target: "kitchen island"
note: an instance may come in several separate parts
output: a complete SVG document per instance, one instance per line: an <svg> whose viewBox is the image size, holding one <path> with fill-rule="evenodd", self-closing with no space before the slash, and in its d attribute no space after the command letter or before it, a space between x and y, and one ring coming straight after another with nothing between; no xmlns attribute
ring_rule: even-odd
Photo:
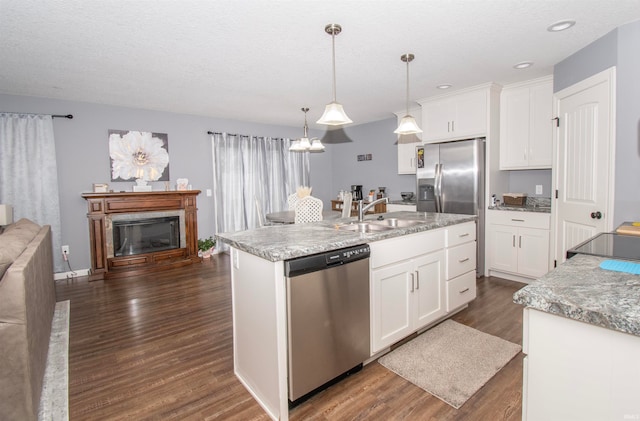
<svg viewBox="0 0 640 421"><path fill-rule="evenodd" d="M600 264L608 258L585 255L576 255L546 275L515 293L514 302L525 306L524 313L523 351L526 355L523 365L523 419L532 420L562 419L567 420L613 420L640 419L640 305L640 275L601 269Z"/></svg>
<svg viewBox="0 0 640 421"><path fill-rule="evenodd" d="M231 265L234 354L234 373L272 419L287 420L289 415L288 388L288 345L287 295L284 262L291 259L354 246L371 244L371 266L395 268L395 258L401 253L404 265L416 265L419 260L412 255L418 250L438 258L430 260L430 268L435 268L436 276L434 283L438 298L430 301L437 306L420 327L412 320L409 333L450 316L466 306L467 302L475 297L475 216L416 212L394 212L381 215L385 219L395 218L413 221L410 225L363 233L337 228L352 221L356 218L346 218L312 223L262 227L257 229L217 235L218 240L231 246ZM466 302L457 296L448 300L446 259L449 255L464 262L459 267L452 265L451 274L465 273L451 280L451 288L463 287ZM396 273L393 278L379 276L380 283L389 278L404 285L414 278L407 273ZM371 298L372 326L381 318L375 314L376 299ZM366 216L365 220L378 220L379 214ZM427 279L425 275L422 290L429 291ZM472 250L467 258L454 251L466 252ZM370 354L374 358L383 351L377 349ZM469 272L473 283L468 286L460 282L469 282ZM371 295L375 295L376 286L372 285ZM398 340L388 335L383 339ZM387 248L383 257L379 254ZM393 303L384 310L392 308Z"/></svg>

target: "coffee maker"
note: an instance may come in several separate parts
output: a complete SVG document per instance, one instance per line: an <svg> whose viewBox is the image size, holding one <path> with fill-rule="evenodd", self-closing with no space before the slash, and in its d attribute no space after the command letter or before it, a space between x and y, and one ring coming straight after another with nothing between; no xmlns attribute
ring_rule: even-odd
<svg viewBox="0 0 640 421"><path fill-rule="evenodd" d="M363 199L362 192L362 185L351 185L352 200L357 201L357 200L361 200Z"/></svg>

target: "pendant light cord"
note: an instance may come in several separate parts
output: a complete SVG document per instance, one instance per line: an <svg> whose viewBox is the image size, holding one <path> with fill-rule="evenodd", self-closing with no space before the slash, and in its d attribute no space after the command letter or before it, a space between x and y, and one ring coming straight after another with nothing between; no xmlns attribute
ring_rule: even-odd
<svg viewBox="0 0 640 421"><path fill-rule="evenodd" d="M409 115L409 61L411 60L407 60L406 62L407 66L406 73L407 77L406 90L406 114Z"/></svg>
<svg viewBox="0 0 640 421"><path fill-rule="evenodd" d="M335 30L332 30L332 51L333 71L333 102L336 102L336 80L335 49Z"/></svg>

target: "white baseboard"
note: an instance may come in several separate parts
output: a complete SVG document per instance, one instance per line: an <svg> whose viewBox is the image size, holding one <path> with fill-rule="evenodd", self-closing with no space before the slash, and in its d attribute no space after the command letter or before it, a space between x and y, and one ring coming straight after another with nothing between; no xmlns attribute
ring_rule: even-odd
<svg viewBox="0 0 640 421"><path fill-rule="evenodd" d="M70 271L66 272L54 273L54 280L60 280L69 279L75 277L84 276L88 276L90 273L90 269L78 269L80 270Z"/></svg>

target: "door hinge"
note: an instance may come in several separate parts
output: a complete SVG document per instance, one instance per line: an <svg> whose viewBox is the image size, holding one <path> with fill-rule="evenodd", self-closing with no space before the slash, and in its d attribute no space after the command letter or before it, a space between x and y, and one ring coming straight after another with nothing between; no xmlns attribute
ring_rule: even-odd
<svg viewBox="0 0 640 421"><path fill-rule="evenodd" d="M557 266L557 260L554 260L554 268L558 267Z"/></svg>
<svg viewBox="0 0 640 421"><path fill-rule="evenodd" d="M556 124L556 127L559 127L560 125L560 118L558 117L556 117L551 120L556 122L555 126Z"/></svg>
<svg viewBox="0 0 640 421"><path fill-rule="evenodd" d="M555 198L558 199L559 195L557 188L555 191Z"/></svg>

